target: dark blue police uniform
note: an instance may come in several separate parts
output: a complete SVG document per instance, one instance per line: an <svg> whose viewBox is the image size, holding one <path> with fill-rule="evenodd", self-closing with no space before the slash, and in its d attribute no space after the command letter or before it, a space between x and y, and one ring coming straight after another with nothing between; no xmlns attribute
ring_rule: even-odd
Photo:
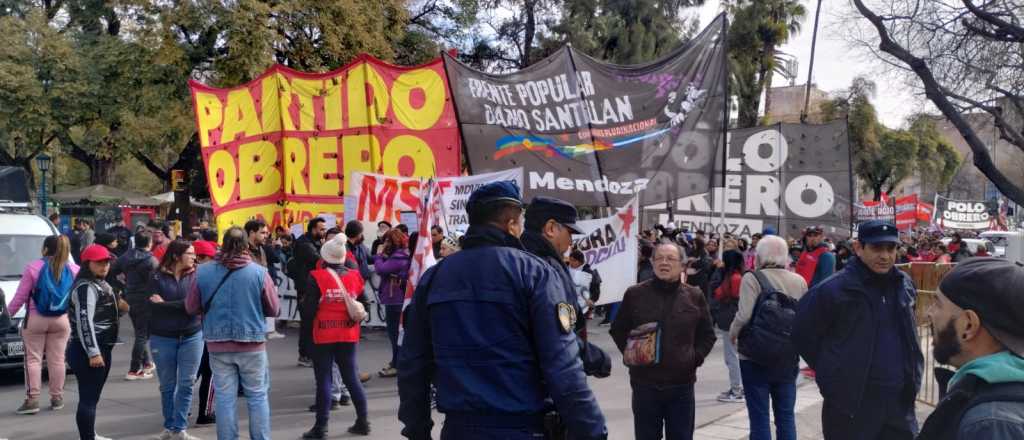
<svg viewBox="0 0 1024 440"><path fill-rule="evenodd" d="M431 383L437 388L437 407L446 417L441 439L534 439L543 437L543 416L549 409L544 400L550 397L566 426L578 439L602 439L607 437L605 421L592 392L586 383L574 333L558 315L567 308L560 278L545 262L523 251L521 242L515 237L493 226L472 224L463 239L463 250L448 257L425 273L406 312L404 339L399 356L398 380L400 399L399 418L405 426L401 434L411 439L429 439L431 434ZM503 187L498 183L486 185L475 192L507 193L518 200L518 188Z"/></svg>
<svg viewBox="0 0 1024 440"><path fill-rule="evenodd" d="M852 257L844 269L816 285L801 299L793 328L793 342L798 352L816 372L816 380L824 400L822 419L825 440L912 440L918 428L913 403L922 381L923 357L918 341L914 313L916 291L908 275L895 268L884 274L877 274L857 257ZM860 226L858 240L862 243L898 243L897 229L891 222L869 221Z"/></svg>

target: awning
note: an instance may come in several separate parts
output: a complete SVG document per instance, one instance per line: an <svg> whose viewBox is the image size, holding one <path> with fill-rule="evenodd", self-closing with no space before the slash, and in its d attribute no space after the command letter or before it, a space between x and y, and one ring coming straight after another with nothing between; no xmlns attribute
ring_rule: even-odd
<svg viewBox="0 0 1024 440"><path fill-rule="evenodd" d="M61 203L74 203L85 202L93 204L111 204L141 206L158 206L162 204L160 200L140 194L105 185L100 184L53 194L50 198Z"/></svg>

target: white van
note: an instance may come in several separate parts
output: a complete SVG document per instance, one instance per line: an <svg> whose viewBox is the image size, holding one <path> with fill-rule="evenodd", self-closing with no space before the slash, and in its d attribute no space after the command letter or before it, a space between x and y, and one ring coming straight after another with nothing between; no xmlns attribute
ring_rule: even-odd
<svg viewBox="0 0 1024 440"><path fill-rule="evenodd" d="M996 251L995 256L1004 257L1013 261L1024 262L1024 233L1013 231L987 231L980 234L981 237L990 241L994 244Z"/></svg>
<svg viewBox="0 0 1024 440"><path fill-rule="evenodd" d="M24 270L29 263L40 258L44 238L60 233L55 226L46 218L40 215L29 213L25 208L11 208L0 205L0 285L8 305L12 301ZM17 369L22 367L24 351L22 340L17 331L25 315L25 306L12 318L15 325L5 331L0 328L0 369Z"/></svg>

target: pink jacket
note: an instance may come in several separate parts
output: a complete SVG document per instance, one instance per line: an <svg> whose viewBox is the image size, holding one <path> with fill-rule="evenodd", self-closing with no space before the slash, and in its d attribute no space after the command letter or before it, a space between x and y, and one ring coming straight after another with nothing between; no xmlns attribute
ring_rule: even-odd
<svg viewBox="0 0 1024 440"><path fill-rule="evenodd" d="M28 304L30 308L34 310L35 306L31 300L31 295L34 289L45 259L40 258L27 265L23 273L14 297L9 304L9 311L12 316L16 315L23 305ZM70 261L67 263L72 273L75 277L79 270L79 266Z"/></svg>

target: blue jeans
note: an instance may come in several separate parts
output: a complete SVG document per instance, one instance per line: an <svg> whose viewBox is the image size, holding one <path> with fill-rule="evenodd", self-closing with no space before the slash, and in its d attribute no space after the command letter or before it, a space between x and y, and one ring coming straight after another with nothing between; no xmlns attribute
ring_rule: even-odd
<svg viewBox="0 0 1024 440"><path fill-rule="evenodd" d="M188 426L188 416L192 401L193 393L193 380L198 370L202 355L204 344L202 332L200 331L190 336L175 338L151 335L150 340L151 353L156 364L160 385L162 408L164 419L164 428L173 432L178 432L186 430Z"/></svg>
<svg viewBox="0 0 1024 440"><path fill-rule="evenodd" d="M235 440L239 438L237 413L236 409L238 389L240 385L246 398L249 414L249 434L251 440L267 440L271 439L268 393L270 379L266 351L256 352L222 353L209 352L215 390L215 411L217 415L217 440Z"/></svg>
<svg viewBox="0 0 1024 440"><path fill-rule="evenodd" d="M661 386L645 385L633 383L632 409L634 416L635 440L661 440L663 433L667 440L692 440L693 436L695 419L695 401L694 384Z"/></svg>
<svg viewBox="0 0 1024 440"><path fill-rule="evenodd" d="M403 306L402 304L395 305L385 305L386 315L386 325L388 337L391 344L392 352L392 357L389 365L394 368L397 368L398 362L399 345L398 344L400 321Z"/></svg>
<svg viewBox="0 0 1024 440"><path fill-rule="evenodd" d="M776 435L777 440L797 440L794 410L796 395L796 371L794 367L792 375L774 373L759 365L748 360L740 361L746 403L749 419L750 440L772 440L769 407L769 402L775 415Z"/></svg>
<svg viewBox="0 0 1024 440"><path fill-rule="evenodd" d="M722 343L723 349L723 359L728 371L730 383L730 390L736 392L741 391L743 387L741 373L740 361L738 357L738 352L730 337L729 332L715 327L715 333Z"/></svg>

